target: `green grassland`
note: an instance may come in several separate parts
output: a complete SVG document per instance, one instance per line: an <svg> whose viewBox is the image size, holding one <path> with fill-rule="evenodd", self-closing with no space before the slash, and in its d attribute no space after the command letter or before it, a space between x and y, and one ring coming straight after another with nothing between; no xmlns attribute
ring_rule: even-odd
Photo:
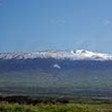
<svg viewBox="0 0 112 112"><path fill-rule="evenodd" d="M75 103L61 104L45 104L41 103L34 106L33 105L29 105L21 104L23 105L17 104L1 103L0 104L0 112L112 112L112 104L107 104L103 103L99 104L80 104L76 103L75 105Z"/></svg>

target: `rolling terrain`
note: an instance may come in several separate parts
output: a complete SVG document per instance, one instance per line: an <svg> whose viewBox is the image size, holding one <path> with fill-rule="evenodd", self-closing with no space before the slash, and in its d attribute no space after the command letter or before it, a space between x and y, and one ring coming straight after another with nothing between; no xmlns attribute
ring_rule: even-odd
<svg viewBox="0 0 112 112"><path fill-rule="evenodd" d="M24 95L37 96L42 95L51 96L69 95L77 97L84 98L89 97L99 99L107 99L111 100L112 98L112 56L108 54L99 53L95 52L91 52L86 50L77 50L75 51L48 51L44 52L26 53L0 53L0 94L3 95Z"/></svg>

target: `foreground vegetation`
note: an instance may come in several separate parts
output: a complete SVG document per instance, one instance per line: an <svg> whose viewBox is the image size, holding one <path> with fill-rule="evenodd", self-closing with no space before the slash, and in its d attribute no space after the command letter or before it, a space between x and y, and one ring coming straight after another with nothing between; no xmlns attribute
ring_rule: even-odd
<svg viewBox="0 0 112 112"><path fill-rule="evenodd" d="M0 112L112 112L112 100L100 99L86 98L64 97L51 97L41 96L36 97L22 96L0 96Z"/></svg>
<svg viewBox="0 0 112 112"><path fill-rule="evenodd" d="M0 112L112 112L112 104L104 104L106 103L99 104L77 104L73 103L61 104L45 104L41 103L36 105L21 104L13 103L14 104L10 103L0 103Z"/></svg>

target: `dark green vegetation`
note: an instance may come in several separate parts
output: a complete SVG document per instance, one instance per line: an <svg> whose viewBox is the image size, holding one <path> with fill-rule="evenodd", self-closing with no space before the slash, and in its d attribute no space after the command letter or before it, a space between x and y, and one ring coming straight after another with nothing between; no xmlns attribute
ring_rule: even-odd
<svg viewBox="0 0 112 112"><path fill-rule="evenodd" d="M0 106L0 112L112 112L112 104L107 104L103 103L99 104L77 104L73 103L63 104L38 104L34 106L32 105L27 105L23 104L25 105L13 104L5 103L1 103Z"/></svg>
<svg viewBox="0 0 112 112"><path fill-rule="evenodd" d="M110 100L95 99L87 98L84 99L68 97L48 97L42 96L44 97L36 97L20 96L1 96L0 99L0 112L112 112L112 101Z"/></svg>

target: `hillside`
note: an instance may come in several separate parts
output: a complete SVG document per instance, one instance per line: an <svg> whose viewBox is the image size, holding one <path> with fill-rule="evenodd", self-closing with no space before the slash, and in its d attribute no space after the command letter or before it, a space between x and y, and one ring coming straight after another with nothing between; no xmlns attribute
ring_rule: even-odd
<svg viewBox="0 0 112 112"><path fill-rule="evenodd" d="M98 95L103 98L104 97L108 99L108 98L112 98L111 94L112 92L111 90L112 86L112 55L84 50L77 50L75 51L48 51L44 52L26 53L0 53L0 91L1 95L5 94L7 95L11 94L12 95L16 94L20 95L22 94L27 95L48 94L73 94L80 93L77 95L81 96L81 94L85 95L89 94L91 97L95 97Z"/></svg>

